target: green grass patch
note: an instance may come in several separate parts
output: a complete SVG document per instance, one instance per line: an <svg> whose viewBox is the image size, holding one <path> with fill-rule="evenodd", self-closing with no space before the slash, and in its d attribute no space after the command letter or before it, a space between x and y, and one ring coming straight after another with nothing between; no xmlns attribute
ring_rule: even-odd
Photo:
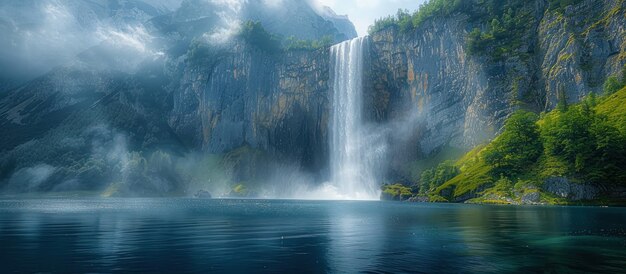
<svg viewBox="0 0 626 274"><path fill-rule="evenodd" d="M487 145L479 146L467 153L454 163L458 171L457 175L431 188L427 195L436 195L448 201L456 201L469 198L468 203L521 203L521 199L527 194L540 193L540 203L559 205L566 204L578 204L582 202L570 203L564 198L542 192L541 187L545 179L552 177L565 177L572 182L608 185L606 184L623 185L626 180L626 87L622 87L617 92L596 98L592 93L579 103L570 105L563 103L556 109L539 117L523 111L518 111L507 120L503 133Z"/></svg>
<svg viewBox="0 0 626 274"><path fill-rule="evenodd" d="M463 161L456 162L461 168L461 173L450 180L446 182L436 189L436 193L444 193L451 190L452 198L456 198L469 193L476 193L482 188L490 185L494 183L494 180L490 174L492 167L491 167L485 163L484 159L481 158L481 152L472 157L462 157ZM467 154L470 154L476 151L473 151Z"/></svg>
<svg viewBox="0 0 626 274"><path fill-rule="evenodd" d="M387 185L383 185L381 189L382 189L383 195L386 199L395 200L405 200L409 198L414 195L413 194L410 187L408 187L398 183L399 184Z"/></svg>
<svg viewBox="0 0 626 274"><path fill-rule="evenodd" d="M599 114L606 115L609 121L612 121L614 126L624 135L626 135L626 86L620 90L613 94L612 94L605 98L600 100L596 108Z"/></svg>

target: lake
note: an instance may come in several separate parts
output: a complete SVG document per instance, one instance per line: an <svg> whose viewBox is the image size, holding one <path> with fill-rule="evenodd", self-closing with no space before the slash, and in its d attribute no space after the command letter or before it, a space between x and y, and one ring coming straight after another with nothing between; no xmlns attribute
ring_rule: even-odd
<svg viewBox="0 0 626 274"><path fill-rule="evenodd" d="M420 204L393 202L260 200L142 199L36 199L13 200L0 200L0 272L204 272L268 273L383 272L600 272L618 272L626 270L626 209L591 207L488 206L453 204Z"/></svg>

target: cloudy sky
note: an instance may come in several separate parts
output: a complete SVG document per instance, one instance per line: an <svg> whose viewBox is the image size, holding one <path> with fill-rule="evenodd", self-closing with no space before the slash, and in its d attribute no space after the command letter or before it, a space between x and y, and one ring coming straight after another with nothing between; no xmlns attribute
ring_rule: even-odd
<svg viewBox="0 0 626 274"><path fill-rule="evenodd" d="M417 9L426 0L316 0L324 5L331 7L337 14L347 14L352 22L353 22L360 36L367 34L367 29L369 25L373 24L374 20L391 14L395 14L399 8L406 9L413 11Z"/></svg>

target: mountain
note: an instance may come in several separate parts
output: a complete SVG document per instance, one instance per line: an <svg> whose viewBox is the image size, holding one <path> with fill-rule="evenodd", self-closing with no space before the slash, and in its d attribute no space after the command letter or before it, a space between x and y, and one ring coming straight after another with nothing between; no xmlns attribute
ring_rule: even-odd
<svg viewBox="0 0 626 274"><path fill-rule="evenodd" d="M333 23L340 33L344 34L348 37L356 37L358 36L353 24L346 15L337 15L330 7L324 6L317 9L318 14L327 20Z"/></svg>
<svg viewBox="0 0 626 274"><path fill-rule="evenodd" d="M2 95L0 99L0 127L4 133L0 149L0 181L5 192L16 192L80 190L99 195L189 195L203 189L226 195L236 186L247 186L249 193L274 197L328 180L329 123L332 104L330 54L330 44L354 37L356 33L347 18L313 7L305 1L213 1L185 0L172 12L160 12L140 20L142 26L121 32L85 50L67 63ZM591 93L601 94L606 80L619 73L626 62L624 0L516 1L477 0L455 1L432 0L414 14L402 13L376 22L369 35L364 78L364 116L373 131L385 133L388 171L383 182L420 186L422 173L447 160L455 160L504 132L507 119L520 109L533 113L550 112L561 102L575 104ZM485 189L477 188L456 198L431 192L449 201L460 202L479 197ZM452 178L445 177L433 190Z"/></svg>
<svg viewBox="0 0 626 274"><path fill-rule="evenodd" d="M54 67L58 66L70 61L78 54L97 44L104 40L119 39L121 34L140 27L142 23L154 17L171 12L170 8L176 8L176 1L109 0L100 1L70 0L66 1L50 0L41 1L31 0L9 0L0 2L0 35L5 38L0 41L0 47L4 50L0 54L0 91L6 91L47 72Z"/></svg>
<svg viewBox="0 0 626 274"><path fill-rule="evenodd" d="M585 98L580 104L564 105L540 117L530 112L520 110L513 114L506 122L503 133L487 145L478 147L453 164L445 163L438 166L435 170L427 171L420 178L423 198L447 201L463 201L481 203L514 204L578 204L582 203L623 204L626 194L626 127L626 112L624 107L626 96L626 87L612 94L608 90L603 96L597 97L593 94ZM441 184L431 178L438 176L437 170L445 170L446 164L451 173ZM626 82L622 81L621 86L626 86Z"/></svg>
<svg viewBox="0 0 626 274"><path fill-rule="evenodd" d="M25 82L43 74L57 66L64 65L73 60L75 56L105 41L116 44L123 43L136 43L135 39L140 39L147 35L160 37L171 29L176 27L176 35L187 35L191 39L203 34L226 35L241 22L248 20L261 22L270 32L287 37L294 36L299 39L315 40L327 35L337 42L357 36L350 21L337 16L329 17L325 14L319 14L306 0L276 1L256 0L250 1L184 0L106 0L102 1L74 0L65 1L55 0L34 1L9 0L0 2L0 34L5 38L0 42L3 52L0 56L0 92L14 88ZM195 33L188 33L196 28ZM181 37L173 37L176 41Z"/></svg>
<svg viewBox="0 0 626 274"><path fill-rule="evenodd" d="M242 1L242 6L227 6L219 1L183 1L177 10L164 14L158 13L149 18L136 18L143 24L125 30L83 51L70 61L2 95L0 99L0 128L9 134L3 136L0 177L7 192L24 192L77 190L118 195L181 195L198 190L190 182L205 184L209 181L242 181L261 176L270 177L267 165L292 166L295 171L302 165L318 171L324 163L326 124L321 121L325 118L327 66L328 54L325 49L301 47L330 36L330 42L352 37L341 33L304 1L295 1L279 6L263 6L264 1ZM210 167L193 165L195 161L211 165L220 165L224 178L213 178L199 171ZM272 17L269 9L300 14L307 17ZM242 24L231 26L224 23L234 18ZM289 46L288 41L300 43L298 47ZM197 170L197 177L188 177ZM214 158L222 159L215 164Z"/></svg>
<svg viewBox="0 0 626 274"><path fill-rule="evenodd" d="M482 1L481 5L474 1L432 1L415 14L403 14L379 20L372 28L373 52L374 58L372 92L375 119L383 121L398 120L417 108L424 118L416 129L408 150L404 145L395 151L392 167L395 179L408 185L422 183L421 175L426 171L446 173L447 167L445 160L456 160L469 150L486 143L502 132L507 118L520 109L536 113L547 112L554 109L559 103L570 104L581 101L591 93L602 94L607 79L620 74L625 64L626 38L624 31L624 1ZM462 202L480 196L483 191L494 186L473 176L457 177L454 182L449 182L453 177L442 176L434 188L448 181L448 186L459 185L453 196L448 188L445 196L451 201ZM600 182L600 188L606 189L605 184L623 184L622 179L615 177ZM539 186L552 176L545 175L532 178ZM592 181L577 179L580 184ZM510 178L514 185L518 178Z"/></svg>

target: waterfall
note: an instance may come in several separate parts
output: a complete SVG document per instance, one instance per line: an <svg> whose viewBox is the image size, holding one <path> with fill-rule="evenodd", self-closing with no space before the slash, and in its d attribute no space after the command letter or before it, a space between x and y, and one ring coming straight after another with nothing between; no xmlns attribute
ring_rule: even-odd
<svg viewBox="0 0 626 274"><path fill-rule="evenodd" d="M366 132L363 116L363 72L365 53L369 39L365 37L361 37L335 45L331 49L331 80L333 96L330 129L330 160L331 184L339 196L345 199L378 199L380 194L379 183L376 178L377 160L381 154L381 148L371 132Z"/></svg>

